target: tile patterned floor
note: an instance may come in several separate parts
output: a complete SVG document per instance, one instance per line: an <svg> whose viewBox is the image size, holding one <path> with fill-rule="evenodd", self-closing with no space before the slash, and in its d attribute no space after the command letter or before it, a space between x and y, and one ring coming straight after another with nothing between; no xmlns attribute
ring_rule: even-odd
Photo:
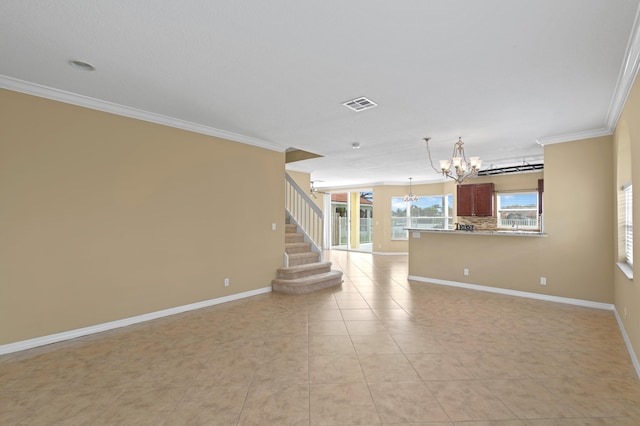
<svg viewBox="0 0 640 426"><path fill-rule="evenodd" d="M138 425L501 425L640 425L640 386L612 312L407 281L407 256L387 256L333 251L328 254L335 268L345 271L343 287L304 296L266 294L71 341L0 357L0 425L18 425Z"/></svg>

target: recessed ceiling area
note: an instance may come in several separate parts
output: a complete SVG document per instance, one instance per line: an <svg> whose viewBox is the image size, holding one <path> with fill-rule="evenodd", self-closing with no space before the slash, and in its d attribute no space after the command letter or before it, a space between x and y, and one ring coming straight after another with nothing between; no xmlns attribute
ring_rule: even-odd
<svg viewBox="0 0 640 426"><path fill-rule="evenodd" d="M320 156L288 164L286 168L310 173L319 188L369 186L382 183L405 184L410 175L414 183L439 182L444 178L430 168L423 138L431 137L430 148L435 159L448 157L459 136L464 140L467 155L480 157L486 169L544 162L542 145L610 134L637 72L640 47L638 27L638 0L463 0L454 2L447 0L394 2L375 0L304 2L204 2L199 0L139 2L115 2L95 0L63 0L54 2L0 1L0 87L16 90L226 138L283 152L290 146ZM343 104L362 99L376 107L353 111ZM95 69L91 72L78 72L69 61L84 63ZM366 22L367 32L354 31L354 22ZM353 150L354 140L362 147Z"/></svg>

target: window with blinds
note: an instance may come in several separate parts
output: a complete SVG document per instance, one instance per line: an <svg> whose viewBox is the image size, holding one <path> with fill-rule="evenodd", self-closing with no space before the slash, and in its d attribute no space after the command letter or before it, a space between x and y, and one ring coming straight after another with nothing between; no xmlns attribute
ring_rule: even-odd
<svg viewBox="0 0 640 426"><path fill-rule="evenodd" d="M631 266L633 265L633 219L632 196L632 185L628 185L628 186L624 188L625 216L625 258L627 263Z"/></svg>

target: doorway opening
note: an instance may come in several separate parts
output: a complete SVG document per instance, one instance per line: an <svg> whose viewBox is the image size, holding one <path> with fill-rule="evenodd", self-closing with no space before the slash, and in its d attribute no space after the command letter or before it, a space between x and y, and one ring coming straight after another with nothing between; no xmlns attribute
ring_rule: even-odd
<svg viewBox="0 0 640 426"><path fill-rule="evenodd" d="M373 234L372 230L373 222L373 192L344 192L344 193L331 193L331 248L333 249L372 252L373 242Z"/></svg>

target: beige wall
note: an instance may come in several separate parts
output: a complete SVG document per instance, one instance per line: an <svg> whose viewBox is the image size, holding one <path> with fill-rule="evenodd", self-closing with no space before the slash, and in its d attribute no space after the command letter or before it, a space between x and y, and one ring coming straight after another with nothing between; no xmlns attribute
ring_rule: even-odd
<svg viewBox="0 0 640 426"><path fill-rule="evenodd" d="M281 266L284 247L284 154L188 132L0 89L0 195L0 345L270 286L277 268ZM223 278L230 277L231 286L223 287ZM277 231L271 231L271 223L277 223Z"/></svg>
<svg viewBox="0 0 640 426"><path fill-rule="evenodd" d="M550 266L549 289L559 285L556 295L609 303L613 302L612 278L615 258L611 226L614 216L613 165L613 137L596 138L545 146L545 230L549 234L542 255L543 263ZM581 208L577 213L574 208Z"/></svg>
<svg viewBox="0 0 640 426"><path fill-rule="evenodd" d="M640 83L636 80L617 125L614 137L616 151L616 179L614 191L619 195L619 188L630 181L633 183L634 193L633 207L634 215L633 220L635 225L640 223L640 196L638 196L640 185L640 126ZM615 287L615 305L637 356L640 355L640 287L634 280L630 280L616 267L613 274ZM634 264L638 266L638 258L640 238L637 230L640 228L636 225L634 229ZM614 231L614 241L618 241L623 238L620 234L621 229L617 223L617 215L612 224ZM616 260L624 254L620 249L620 253L615 253Z"/></svg>
<svg viewBox="0 0 640 426"><path fill-rule="evenodd" d="M419 238L410 238L409 274L416 276L573 298L605 303L613 303L613 242L610 225L613 219L613 202L612 137L598 138L547 146L545 150L545 172L544 215L546 238L455 234L441 235L422 233ZM490 181L496 182L496 190L535 189L539 173L500 176L478 179L473 182ZM547 277L547 286L539 285L541 276ZM469 276L463 276L463 268L469 268Z"/></svg>

